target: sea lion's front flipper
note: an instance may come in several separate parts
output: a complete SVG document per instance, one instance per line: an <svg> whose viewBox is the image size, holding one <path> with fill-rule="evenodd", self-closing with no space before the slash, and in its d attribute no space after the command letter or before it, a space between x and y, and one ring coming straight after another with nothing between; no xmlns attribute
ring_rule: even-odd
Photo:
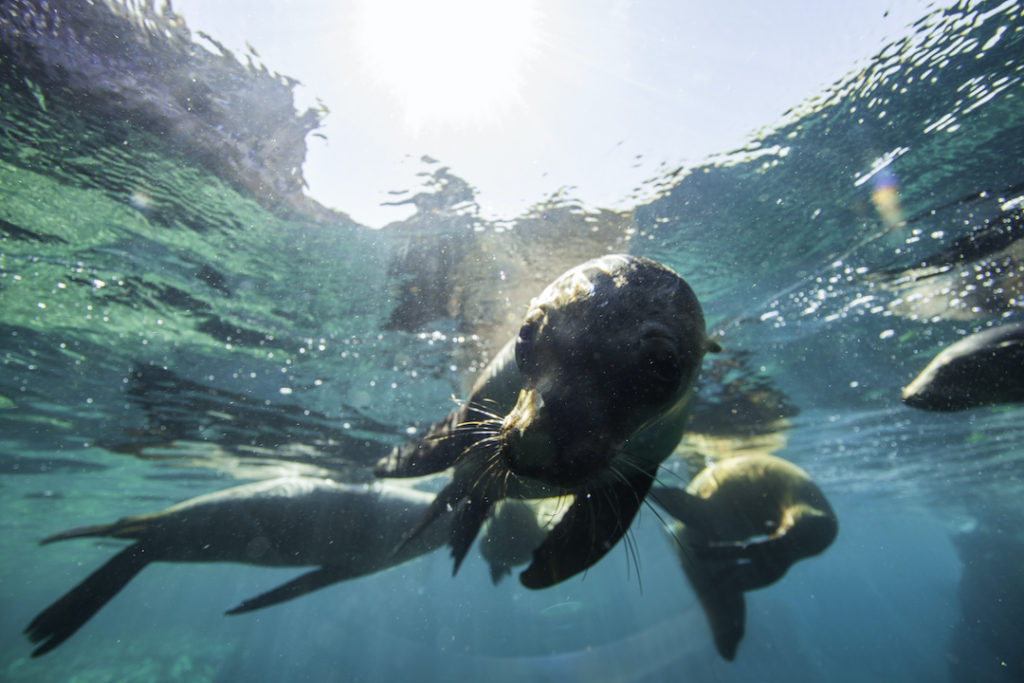
<svg viewBox="0 0 1024 683"><path fill-rule="evenodd" d="M314 591L340 581L354 577L342 567L325 566L300 576L272 590L245 601L225 613L229 615L241 614L284 602Z"/></svg>
<svg viewBox="0 0 1024 683"><path fill-rule="evenodd" d="M698 597L711 629L716 648L721 656L728 661L732 661L735 657L736 651L745 631L745 600L742 591L724 590L717 590L699 594Z"/></svg>
<svg viewBox="0 0 1024 683"><path fill-rule="evenodd" d="M520 581L526 588L539 589L550 587L587 569L603 557L625 534L649 490L655 474L639 471L612 484L587 494L577 495L566 514L534 552L532 564L520 574Z"/></svg>
<svg viewBox="0 0 1024 683"><path fill-rule="evenodd" d="M743 545L735 545L712 547L694 547L693 552L702 559L716 562L735 561L727 575L723 574L722 582L727 583L730 589L747 592L765 587L781 579L795 560L800 557L792 555L791 544L786 536L779 536Z"/></svg>
<svg viewBox="0 0 1024 683"><path fill-rule="evenodd" d="M377 477L413 477L440 472L452 466L456 460L473 440L460 425L470 419L465 408L460 407L429 428L425 435L410 442L397 446L386 456L378 461L373 469Z"/></svg>
<svg viewBox="0 0 1024 683"><path fill-rule="evenodd" d="M32 657L37 657L46 653L58 646L78 630L150 562L159 559L155 554L146 552L138 543L121 551L66 594L35 617L24 631L30 641L40 645L32 652Z"/></svg>
<svg viewBox="0 0 1024 683"><path fill-rule="evenodd" d="M706 526L707 510L707 505L705 500L679 488L663 486L655 486L651 491L651 499L670 515L687 525L702 528Z"/></svg>
<svg viewBox="0 0 1024 683"><path fill-rule="evenodd" d="M453 519L450 531L450 538L451 554L454 559L453 576L457 573L460 566L484 522L492 506L492 502L485 490L478 489L467 499L463 503Z"/></svg>
<svg viewBox="0 0 1024 683"><path fill-rule="evenodd" d="M397 558L413 540L417 538L425 529L433 523L443 514L457 509L468 494L463 480L457 477L443 488L432 501L416 526L406 532L390 554L390 558Z"/></svg>
<svg viewBox="0 0 1024 683"><path fill-rule="evenodd" d="M694 548L686 542L685 531L682 538L677 536L676 551L682 567L698 599L707 619L717 651L725 660L732 661L745 631L745 601L742 590L736 583L743 579L738 575L748 568L737 564L725 564L707 561L694 552Z"/></svg>

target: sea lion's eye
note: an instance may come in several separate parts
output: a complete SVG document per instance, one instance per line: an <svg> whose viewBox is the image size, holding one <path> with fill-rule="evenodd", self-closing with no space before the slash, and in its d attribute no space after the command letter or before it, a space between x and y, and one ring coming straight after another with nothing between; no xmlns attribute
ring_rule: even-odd
<svg viewBox="0 0 1024 683"><path fill-rule="evenodd" d="M657 338L647 338L645 342L645 365L651 377L666 384L674 384L680 381L682 374L680 363L674 349L668 340Z"/></svg>
<svg viewBox="0 0 1024 683"><path fill-rule="evenodd" d="M525 371L530 356L536 339L542 316L541 312L535 312L526 319L521 327L516 340L515 351L515 356L517 365L520 371Z"/></svg>

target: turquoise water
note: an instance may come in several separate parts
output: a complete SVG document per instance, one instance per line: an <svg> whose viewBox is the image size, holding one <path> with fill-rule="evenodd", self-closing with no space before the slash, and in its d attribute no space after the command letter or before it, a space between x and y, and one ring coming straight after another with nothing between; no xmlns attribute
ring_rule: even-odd
<svg viewBox="0 0 1024 683"><path fill-rule="evenodd" d="M10 46L46 44L4 28L0 89L0 515L6 550L0 562L0 678L18 681L487 679L492 680L1021 680L1024 544L1019 528L1024 454L1020 407L999 406L948 415L904 408L899 393L935 353L965 333L1020 317L1024 110L1021 106L1024 26L1017 4L991 2L932 12L858 70L741 149L650 179L660 196L618 213L554 197L514 220L492 223L477 215L471 184L435 163L410 220L374 231L297 199L293 160L258 148L260 117L217 118L215 100L200 112L145 108L102 80L62 84L35 53ZM252 614L225 618L223 611L296 575L297 571L244 566L152 564L64 646L35 661L21 631L34 615L111 556L115 543L77 541L40 547L37 540L63 529L153 511L194 495L289 471L365 482L375 458L445 413L485 358L514 330L524 302L564 268L612 249L654 257L690 281L727 353L706 363L688 447L707 453L765 442L809 472L837 509L841 535L823 555L800 563L779 583L748 595L748 630L733 663L717 658L701 613L652 512L644 510L633 528L637 562L618 547L583 577L534 593L509 580L495 588L475 551L454 580L445 552ZM279 104L280 90L253 74L216 63L199 72L224 93L249 93ZM176 77L126 52L149 77ZM307 128L277 121L293 138Z"/></svg>

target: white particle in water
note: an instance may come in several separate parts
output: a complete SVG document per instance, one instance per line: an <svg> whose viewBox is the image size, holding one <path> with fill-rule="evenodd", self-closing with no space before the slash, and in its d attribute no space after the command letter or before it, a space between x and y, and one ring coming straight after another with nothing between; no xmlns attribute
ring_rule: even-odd
<svg viewBox="0 0 1024 683"><path fill-rule="evenodd" d="M291 395L293 392L292 388L288 387L280 387L279 392L283 395Z"/></svg>
<svg viewBox="0 0 1024 683"><path fill-rule="evenodd" d="M891 329L887 329L880 333L879 336L880 339L886 339L894 336L895 332Z"/></svg>

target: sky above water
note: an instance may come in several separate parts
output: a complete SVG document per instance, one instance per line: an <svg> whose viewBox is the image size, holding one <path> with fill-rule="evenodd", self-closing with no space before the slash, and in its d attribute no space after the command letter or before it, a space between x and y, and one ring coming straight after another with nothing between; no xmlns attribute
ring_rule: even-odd
<svg viewBox="0 0 1024 683"><path fill-rule="evenodd" d="M405 197L394 192L420 188L424 154L439 161L478 188L481 211L488 218L510 218L561 189L592 207L627 207L648 192L642 182L665 169L697 165L710 155L736 150L759 131L783 120L784 113L859 67L927 11L924 0L865 0L855 3L785 0L767 3L750 0L694 1L540 0L351 0L343 2L251 0L175 0L173 5L194 31L204 31L241 56L251 47L271 70L298 79L297 106L302 109L322 102L330 111L321 129L311 137L304 172L312 197L376 228L411 214L411 206L381 206Z"/></svg>

